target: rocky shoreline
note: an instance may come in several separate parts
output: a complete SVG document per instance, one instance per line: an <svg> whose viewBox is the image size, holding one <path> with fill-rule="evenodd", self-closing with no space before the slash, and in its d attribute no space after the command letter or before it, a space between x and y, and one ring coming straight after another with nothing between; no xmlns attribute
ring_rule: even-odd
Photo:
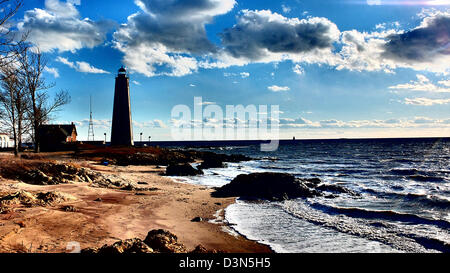
<svg viewBox="0 0 450 273"><path fill-rule="evenodd" d="M227 162L236 162L250 159L242 156L230 156L203 152L168 150L140 150L122 151L86 151L73 154L69 153L36 155L30 154L17 159L7 154L0 154L0 246L0 252L66 252L66 243L73 241L80 243L84 252L91 253L111 252L116 253L156 253L165 251L146 241L148 230L163 230L167 236L162 239L180 246L169 253L264 252L272 252L269 248L241 237L237 237L223 232L222 228L226 223L215 224L204 220L233 203L236 198L224 198L212 197L213 190L193 185L180 185L164 175L184 175L180 173L168 174L162 163L177 167L196 162L204 165L196 170L200 173L202 169L219 166L225 166ZM134 165L136 160L143 157L153 159ZM180 238L174 241L174 233ZM197 218L201 221L192 221Z"/></svg>

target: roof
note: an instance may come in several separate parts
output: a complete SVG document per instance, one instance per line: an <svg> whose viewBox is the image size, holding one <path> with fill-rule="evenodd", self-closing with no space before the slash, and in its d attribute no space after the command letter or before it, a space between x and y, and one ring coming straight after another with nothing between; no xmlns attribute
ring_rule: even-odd
<svg viewBox="0 0 450 273"><path fill-rule="evenodd" d="M49 133L53 133L57 131L61 132L67 136L71 136L73 131L75 130L75 134L77 134L76 127L74 124L71 124L67 125L42 125L39 127L39 131L42 133L44 132Z"/></svg>
<svg viewBox="0 0 450 273"><path fill-rule="evenodd" d="M123 67L121 67L118 72L121 73L126 73L126 69Z"/></svg>

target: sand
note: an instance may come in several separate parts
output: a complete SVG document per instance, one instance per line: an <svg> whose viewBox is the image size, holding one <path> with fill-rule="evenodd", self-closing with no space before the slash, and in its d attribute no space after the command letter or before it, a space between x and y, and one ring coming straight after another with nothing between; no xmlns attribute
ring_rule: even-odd
<svg viewBox="0 0 450 273"><path fill-rule="evenodd" d="M38 253L55 253L68 252L68 245L78 245L82 248L97 247L121 240L133 238L144 238L149 231L155 229L165 229L177 235L179 239L190 250L200 244L209 249L214 249L232 253L266 253L271 251L268 247L249 240L237 234L231 234L226 230L231 230L224 222L215 221L217 215L223 217L223 211L229 205L235 202L235 198L214 198L210 195L213 190L205 187L179 183L158 174L164 170L149 166L132 166L126 167L102 166L87 162L76 162L101 173L117 175L135 182L146 182L142 187L157 188L150 191L144 191L137 195L136 192L91 187L86 183L76 183L47 186L38 186L26 184L19 181L0 179L0 193L12 193L22 189L31 192L42 192L55 191L70 195L73 199L52 206L27 208L22 206L15 208L14 212L0 215L0 252L7 253L25 252ZM65 212L61 207L71 205L78 211L74 212ZM202 222L191 222L194 217L204 218ZM101 202L94 201L101 197Z"/></svg>

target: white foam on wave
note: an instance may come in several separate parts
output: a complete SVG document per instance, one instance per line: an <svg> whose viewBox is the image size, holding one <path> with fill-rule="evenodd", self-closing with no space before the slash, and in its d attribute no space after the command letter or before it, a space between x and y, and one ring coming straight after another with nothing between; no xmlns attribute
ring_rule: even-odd
<svg viewBox="0 0 450 273"><path fill-rule="evenodd" d="M349 253L358 252L363 253L368 252L372 253L383 252L397 252L396 250L388 246L378 242L339 232L335 230L319 226L291 215L279 207L270 202L260 203L251 203L239 200L237 202L226 209L226 219L232 226L235 230L249 239L268 245L277 253Z"/></svg>

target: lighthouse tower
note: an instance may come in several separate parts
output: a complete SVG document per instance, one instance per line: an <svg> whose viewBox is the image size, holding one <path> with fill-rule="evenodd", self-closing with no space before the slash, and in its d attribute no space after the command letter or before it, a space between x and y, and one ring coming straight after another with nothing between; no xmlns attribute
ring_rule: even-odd
<svg viewBox="0 0 450 273"><path fill-rule="evenodd" d="M124 67L119 69L115 84L115 89L114 104L112 124L111 141L111 146L134 146L133 137L132 122L130 102L129 77L128 79L127 73Z"/></svg>

